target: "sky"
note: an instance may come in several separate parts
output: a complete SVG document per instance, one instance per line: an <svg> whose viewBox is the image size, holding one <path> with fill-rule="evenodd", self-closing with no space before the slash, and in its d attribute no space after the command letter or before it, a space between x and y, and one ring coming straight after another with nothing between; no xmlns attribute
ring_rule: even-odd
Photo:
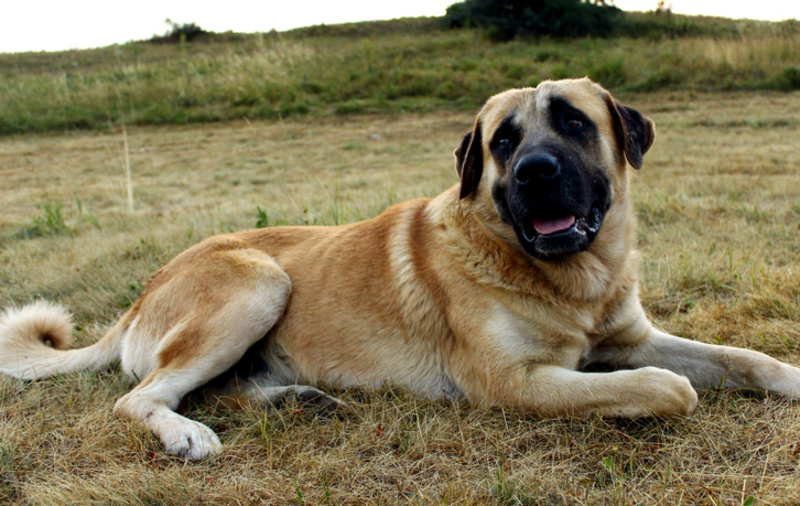
<svg viewBox="0 0 800 506"><path fill-rule="evenodd" d="M132 2L117 2L106 0L14 0L5 2L0 19L0 52L45 51L99 47L135 40L147 39L156 34L160 35L168 31L165 18L180 23L195 23L204 29L214 31L265 32L275 29L281 31L303 26L403 17L443 15L447 6L457 0L357 0L227 0L219 2L206 2L194 0L139 0ZM673 12L778 21L791 18L800 19L800 0L671 0ZM654 10L658 0L615 0L615 5L625 10Z"/></svg>

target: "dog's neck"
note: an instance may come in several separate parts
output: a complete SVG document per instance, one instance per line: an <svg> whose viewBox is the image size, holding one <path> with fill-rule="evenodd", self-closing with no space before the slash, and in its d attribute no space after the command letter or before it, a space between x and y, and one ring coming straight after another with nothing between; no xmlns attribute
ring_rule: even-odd
<svg viewBox="0 0 800 506"><path fill-rule="evenodd" d="M510 291L542 297L543 288L549 288L552 294L590 302L601 302L615 295L618 287L636 280L637 270L634 233L627 228L635 226L626 214L629 209L618 209L609 213L603 229L589 250L555 261L546 261L535 259L513 244L516 239L511 232L507 237L502 237L486 224L475 207L459 199L457 185L436 198L431 204L431 216L440 226L450 254L454 255L467 276L482 284Z"/></svg>

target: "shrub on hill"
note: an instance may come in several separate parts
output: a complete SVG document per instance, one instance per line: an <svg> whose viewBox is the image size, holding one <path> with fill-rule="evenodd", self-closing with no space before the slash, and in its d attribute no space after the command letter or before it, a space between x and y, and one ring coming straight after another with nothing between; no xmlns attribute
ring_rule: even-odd
<svg viewBox="0 0 800 506"><path fill-rule="evenodd" d="M180 24L174 22L168 18L164 22L170 26L170 30L163 36L154 36L150 41L154 43L160 43L173 44L191 42L203 37L207 36L213 33L205 30L193 22Z"/></svg>
<svg viewBox="0 0 800 506"><path fill-rule="evenodd" d="M447 7L445 18L451 27L480 27L488 29L491 37L498 40L510 40L518 36L548 36L563 37L604 36L613 33L616 21L622 17L622 10L606 4L605 0L466 0Z"/></svg>

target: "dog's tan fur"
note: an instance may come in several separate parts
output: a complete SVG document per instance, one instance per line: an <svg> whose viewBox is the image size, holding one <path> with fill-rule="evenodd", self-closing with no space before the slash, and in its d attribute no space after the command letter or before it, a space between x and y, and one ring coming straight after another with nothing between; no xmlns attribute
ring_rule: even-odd
<svg viewBox="0 0 800 506"><path fill-rule="evenodd" d="M124 372L143 380L116 404L116 413L149 426L170 451L196 460L220 450L220 442L210 429L173 412L183 396L225 373L246 354L261 354L267 365L252 378L238 377L216 394L242 402L268 403L290 393L328 408L341 402L310 386L377 387L390 382L426 396L461 398L486 406L511 406L546 417L598 415L616 417L691 415L698 401L694 387L725 385L769 390L794 398L800 397L800 371L757 352L699 344L653 330L638 301L635 226L629 194L629 163L638 166L654 134L652 122L645 120L645 141L635 139L619 116L618 104L603 89L587 80L545 82L535 89L512 90L491 98L478 116L468 153L456 152L466 160L456 168L463 181L434 199L420 199L394 206L373 220L337 227L277 227L211 237L178 256L153 276L139 300L98 344L79 350L57 351L40 344L46 339L59 349L71 333L65 315L44 303L6 312L0 321L0 372L31 379L86 367L100 368L119 357ZM488 145L491 134L510 113L523 120L526 136L553 135L543 114L553 96L566 97L598 126L600 142L587 154L610 178L614 197L597 238L586 251L549 262L526 254L511 228L500 217L492 198L492 184L509 176L507 168L493 159ZM623 369L605 373L582 372L592 362ZM482 173L474 173L475 156L482 156Z"/></svg>

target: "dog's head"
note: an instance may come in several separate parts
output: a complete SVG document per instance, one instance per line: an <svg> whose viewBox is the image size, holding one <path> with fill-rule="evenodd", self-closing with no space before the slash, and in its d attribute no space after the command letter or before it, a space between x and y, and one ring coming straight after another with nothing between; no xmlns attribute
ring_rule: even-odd
<svg viewBox="0 0 800 506"><path fill-rule="evenodd" d="M596 239L618 193L627 194L627 164L638 169L655 136L654 123L635 110L620 104L603 88L587 79L542 82L537 88L510 90L490 98L478 116L474 129L467 134L455 152L457 171L461 180L460 197L473 199L478 209L492 210L482 216L490 227L510 241L517 240L524 251L537 259L554 260L587 250Z"/></svg>

